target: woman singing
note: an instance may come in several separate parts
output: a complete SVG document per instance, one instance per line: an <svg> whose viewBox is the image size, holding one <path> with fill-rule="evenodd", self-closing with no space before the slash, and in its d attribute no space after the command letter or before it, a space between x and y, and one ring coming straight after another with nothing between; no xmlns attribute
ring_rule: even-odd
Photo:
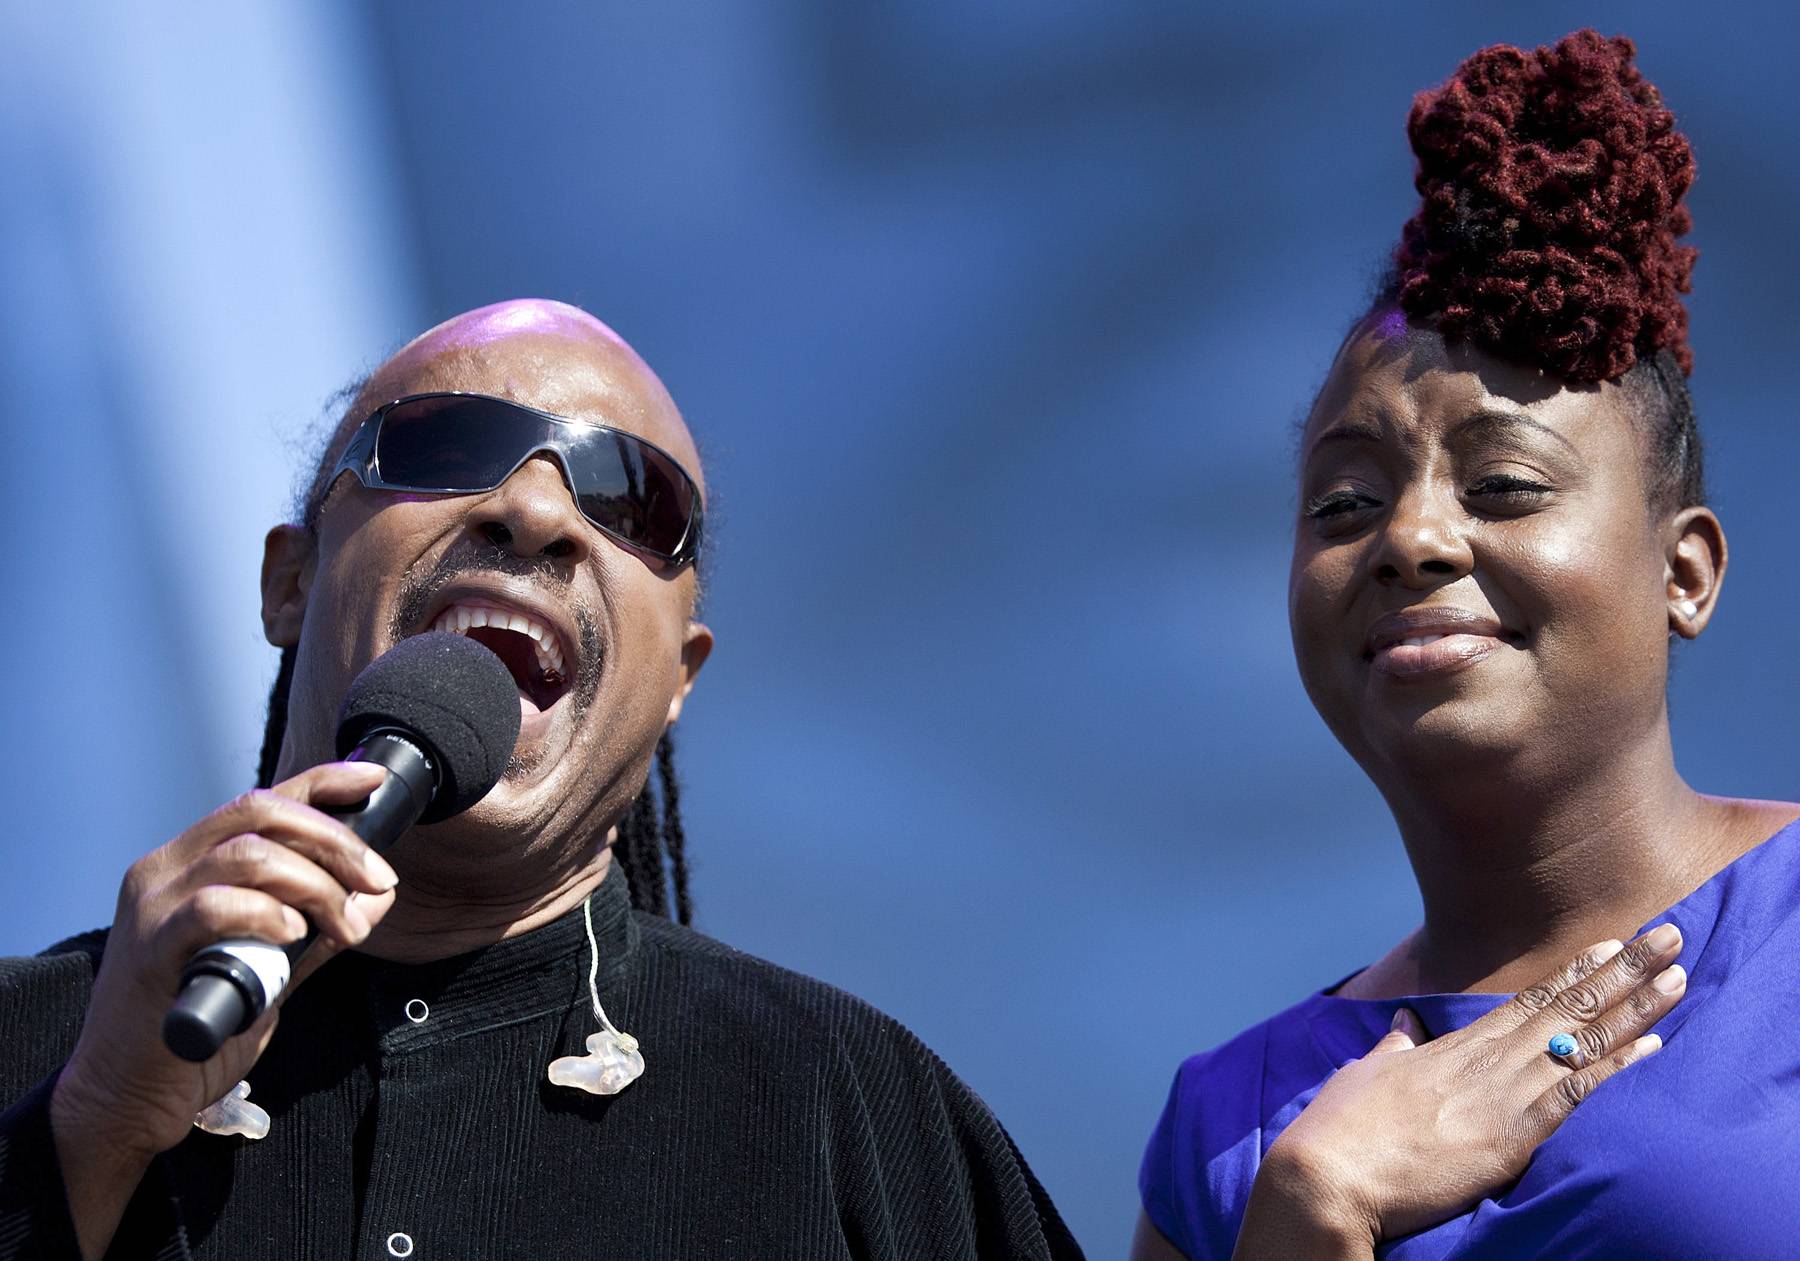
<svg viewBox="0 0 1800 1261"><path fill-rule="evenodd" d="M1800 1176L1800 804L1703 796L1676 771L1666 685L1673 646L1702 633L1717 606L1727 557L1724 529L1705 501L1683 305L1695 252L1681 244L1694 159L1626 41L1582 31L1538 51L1489 47L1414 102L1409 125L1423 203L1404 231L1389 281L1343 343L1302 432L1289 606L1296 660L1312 703L1388 802L1423 896L1424 923L1375 963L1181 1067L1142 1166L1138 1257L1331 1254L1405 1258L1794 1256L1790 1222ZM1592 941L1634 941L1587 981L1530 984ZM1417 1014L1431 1042L1355 1062L1403 1008ZM1626 963L1656 978L1628 1002L1595 978ZM1640 1058L1663 1050L1590 1098L1596 1065ZM1347 1127L1351 1113L1392 1124Z"/></svg>

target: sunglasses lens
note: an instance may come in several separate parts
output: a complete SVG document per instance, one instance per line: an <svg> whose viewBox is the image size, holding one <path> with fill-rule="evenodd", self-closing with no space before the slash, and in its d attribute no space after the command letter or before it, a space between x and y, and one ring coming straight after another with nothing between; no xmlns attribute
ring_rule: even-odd
<svg viewBox="0 0 1800 1261"><path fill-rule="evenodd" d="M468 493L494 489L515 464L526 445L543 439L547 425L526 413L496 409L488 399L430 397L405 401L391 408L382 423L375 450L380 474L389 483L425 490ZM521 433L521 420L534 432Z"/></svg>
<svg viewBox="0 0 1800 1261"><path fill-rule="evenodd" d="M625 542L672 560L681 549L695 511L694 488L684 472L667 456L627 434L596 426L551 420L502 401L478 397L433 396L403 401L388 410L375 446L378 470L384 481L425 491L472 493L495 489L526 452L544 445L555 449L563 456L581 510L593 523Z"/></svg>
<svg viewBox="0 0 1800 1261"><path fill-rule="evenodd" d="M600 429L585 431L573 427L565 432L565 455L575 482L581 489L577 499L584 514L617 537L667 557L673 557L682 544L694 508L691 484L683 472L666 456L627 435Z"/></svg>

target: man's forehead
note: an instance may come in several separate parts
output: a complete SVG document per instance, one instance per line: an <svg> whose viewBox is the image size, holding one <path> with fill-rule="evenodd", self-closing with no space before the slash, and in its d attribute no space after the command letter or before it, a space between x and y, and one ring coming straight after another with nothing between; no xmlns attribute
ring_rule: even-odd
<svg viewBox="0 0 1800 1261"><path fill-rule="evenodd" d="M671 452L700 480L698 452L676 406L658 377L624 340L598 319L566 304L527 299L484 308L451 319L416 338L373 373L358 405L361 412L402 395L435 391L463 391L495 395L568 417L611 425L643 437Z"/></svg>

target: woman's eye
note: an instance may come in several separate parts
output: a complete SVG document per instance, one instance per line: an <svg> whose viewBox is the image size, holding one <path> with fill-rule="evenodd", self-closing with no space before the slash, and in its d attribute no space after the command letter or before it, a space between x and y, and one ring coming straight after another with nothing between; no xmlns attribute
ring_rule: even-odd
<svg viewBox="0 0 1800 1261"><path fill-rule="evenodd" d="M1471 493L1517 502L1524 502L1551 491L1550 486L1524 478L1505 474L1491 474L1478 479L1471 487Z"/></svg>
<svg viewBox="0 0 1800 1261"><path fill-rule="evenodd" d="M1377 505L1377 501L1365 494L1348 490L1340 490L1326 493L1311 500L1305 506L1305 515L1312 520L1326 520Z"/></svg>

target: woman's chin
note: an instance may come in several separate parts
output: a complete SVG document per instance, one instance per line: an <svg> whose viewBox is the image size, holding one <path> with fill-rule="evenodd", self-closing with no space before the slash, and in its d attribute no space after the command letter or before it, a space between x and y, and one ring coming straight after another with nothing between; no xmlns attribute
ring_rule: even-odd
<svg viewBox="0 0 1800 1261"><path fill-rule="evenodd" d="M1364 709L1359 715L1359 740L1383 768L1406 774L1435 774L1450 770L1490 768L1506 763L1531 749L1542 731L1528 721L1515 700L1498 702L1474 697L1441 697L1431 700L1420 697L1411 706L1389 705Z"/></svg>

